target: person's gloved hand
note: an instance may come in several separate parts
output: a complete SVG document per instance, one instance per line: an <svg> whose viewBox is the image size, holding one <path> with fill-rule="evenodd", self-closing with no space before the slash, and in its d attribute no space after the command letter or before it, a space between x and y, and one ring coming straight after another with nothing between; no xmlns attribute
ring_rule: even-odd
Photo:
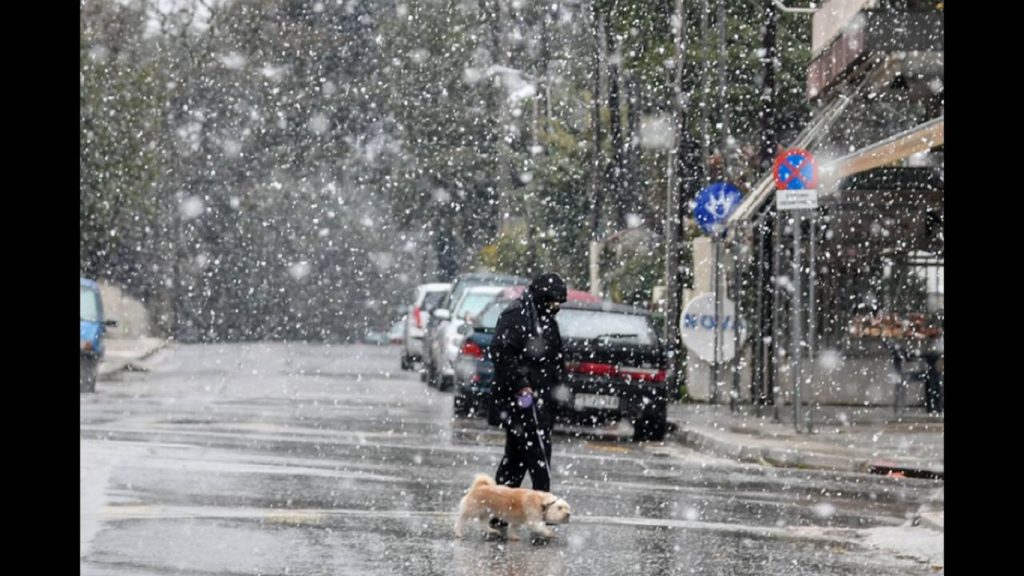
<svg viewBox="0 0 1024 576"><path fill-rule="evenodd" d="M517 394L517 402L521 408L530 408L533 404L533 393L532 388L528 387L523 387Z"/></svg>

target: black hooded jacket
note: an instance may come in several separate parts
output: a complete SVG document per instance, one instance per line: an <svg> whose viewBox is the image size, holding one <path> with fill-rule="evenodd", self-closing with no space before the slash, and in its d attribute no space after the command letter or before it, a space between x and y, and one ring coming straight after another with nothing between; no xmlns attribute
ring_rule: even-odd
<svg viewBox="0 0 1024 576"><path fill-rule="evenodd" d="M515 394L524 387L533 388L538 418L542 427L550 428L553 389L563 380L564 366L561 337L554 315L549 313L549 303L566 301L567 290L564 281L556 274L547 273L535 279L517 300L511 303L499 317L491 350L495 368L495 378L492 399L500 421L506 425L533 424L532 410L519 408Z"/></svg>

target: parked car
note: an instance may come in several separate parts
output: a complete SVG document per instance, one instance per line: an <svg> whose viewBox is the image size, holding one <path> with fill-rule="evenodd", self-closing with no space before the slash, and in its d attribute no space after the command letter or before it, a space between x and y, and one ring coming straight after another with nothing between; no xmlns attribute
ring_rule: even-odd
<svg viewBox="0 0 1024 576"><path fill-rule="evenodd" d="M501 286L475 286L466 290L461 298L452 309L446 320L439 329L435 346L430 349L431 357L430 364L435 367L435 377L439 379L440 389L445 390L450 388L454 380L454 363L465 335L461 328L483 310L486 305L495 299L505 288Z"/></svg>
<svg viewBox="0 0 1024 576"><path fill-rule="evenodd" d="M493 301L485 307L475 319L463 327L464 337L453 365L455 383L453 387L453 407L456 416L488 415L491 389L493 385L494 371L493 361L490 355L490 347L493 340L498 317L513 300L502 298Z"/></svg>
<svg viewBox="0 0 1024 576"><path fill-rule="evenodd" d="M413 302L409 309L404 325L403 340L403 346L401 356L401 369L406 370L413 370L415 362L423 360L423 344L426 327L430 314L451 290L452 286L450 283L429 283L417 286L414 293Z"/></svg>
<svg viewBox="0 0 1024 576"><path fill-rule="evenodd" d="M375 328L370 328L364 333L363 342L367 344L371 344L379 346L388 345L400 345L402 342L402 334L404 327L405 319L403 315L403 318L387 326L382 326Z"/></svg>
<svg viewBox="0 0 1024 576"><path fill-rule="evenodd" d="M574 302L603 302L602 298L596 295L583 291L571 289L567 291L567 301ZM521 295L528 285L517 285L506 288L501 294L499 298L506 299L518 299Z"/></svg>
<svg viewBox="0 0 1024 576"><path fill-rule="evenodd" d="M465 291L474 286L503 286L528 285L530 280L522 277L511 275L488 273L470 273L459 276L453 286L451 293L439 305L439 309L445 309L449 308L460 300Z"/></svg>
<svg viewBox="0 0 1024 576"><path fill-rule="evenodd" d="M105 353L104 335L108 327L118 326L116 320L105 319L99 287L94 281L80 277L80 392L94 392L98 371L98 366Z"/></svg>
<svg viewBox="0 0 1024 576"><path fill-rule="evenodd" d="M493 381L493 365L488 355L498 317L511 301L520 297L527 285L518 285L504 289L495 300L488 304L474 320L460 329L464 337L459 344L459 351L453 364L455 382L454 389L454 411L457 416L476 415L487 415L491 388ZM580 302L602 302L601 298L587 292L569 289L567 295L567 303Z"/></svg>
<svg viewBox="0 0 1024 576"><path fill-rule="evenodd" d="M556 413L571 420L595 423L610 420L628 419L634 428L636 440L662 440L667 432L667 404L671 391L668 384L668 361L650 312L635 307L615 304L580 304L566 305L559 314L558 319L565 354L568 390L556 391Z"/></svg>
<svg viewBox="0 0 1024 576"><path fill-rule="evenodd" d="M404 316L392 325L387 334L388 345L402 345L404 340L403 335L406 323L406 319Z"/></svg>
<svg viewBox="0 0 1024 576"><path fill-rule="evenodd" d="M556 416L560 422L597 424L625 419L634 426L636 440L662 440L667 432L667 404L671 391L668 385L667 359L649 312L634 307L609 303L571 302L564 303L557 317L566 359L566 381L554 392ZM501 299L483 310L462 345L456 362L457 378L454 405L457 414L487 414L489 423L495 426L500 419L491 406L490 395L494 376L490 348L498 317L510 301Z"/></svg>
<svg viewBox="0 0 1024 576"><path fill-rule="evenodd" d="M528 284L529 280L516 276L488 273L471 273L459 276L454 284L450 293L446 295L430 315L424 337L424 353L423 357L424 369L421 375L428 385L443 387L445 383L441 381L439 369L433 362L433 358L439 355L436 351L440 350L442 337L444 328L451 316L450 308L459 301L467 290L474 286L512 286L520 284Z"/></svg>

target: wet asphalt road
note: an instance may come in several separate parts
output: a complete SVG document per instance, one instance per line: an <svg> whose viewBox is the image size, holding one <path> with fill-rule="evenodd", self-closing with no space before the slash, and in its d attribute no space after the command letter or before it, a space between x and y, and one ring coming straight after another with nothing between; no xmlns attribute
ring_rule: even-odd
<svg viewBox="0 0 1024 576"><path fill-rule="evenodd" d="M941 482L782 469L735 463L692 452L671 441L640 445L629 442L625 426L582 435L570 430L555 434L552 491L570 501L575 515L549 544L486 541L474 532L460 542L452 537L453 510L476 472L493 474L501 456L503 435L479 420L452 418L451 395L426 387L413 372L400 372L396 347L277 344L173 345L147 361L149 372L127 372L98 383L96 394L81 394L81 574L144 575L176 574L584 575L755 574L935 574L940 568L926 554L906 551L936 548L934 532L902 526L921 503L941 497Z"/></svg>

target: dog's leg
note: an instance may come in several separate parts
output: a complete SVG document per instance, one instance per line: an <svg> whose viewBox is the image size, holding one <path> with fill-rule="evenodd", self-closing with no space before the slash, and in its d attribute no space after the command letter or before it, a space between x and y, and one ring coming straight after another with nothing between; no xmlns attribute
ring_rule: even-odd
<svg viewBox="0 0 1024 576"><path fill-rule="evenodd" d="M554 532L549 529L543 521L535 521L528 524L528 528L534 533L538 535L542 536L546 538L550 538L554 536Z"/></svg>
<svg viewBox="0 0 1024 576"><path fill-rule="evenodd" d="M484 532L487 537L500 537L502 534L501 530L491 525L490 521L493 517L490 513L486 513L478 517L477 520L483 528Z"/></svg>
<svg viewBox="0 0 1024 576"><path fill-rule="evenodd" d="M460 514L457 519L455 523L454 528L455 537L460 539L463 538L464 533L463 529L464 523L464 517Z"/></svg>
<svg viewBox="0 0 1024 576"><path fill-rule="evenodd" d="M518 535L520 525L515 523L510 522L507 528L507 540L512 541L516 541L520 540L519 533Z"/></svg>
<svg viewBox="0 0 1024 576"><path fill-rule="evenodd" d="M456 538L462 538L464 533L463 529L466 516L467 501L465 496L460 500L457 514L457 518L454 527L454 531Z"/></svg>

